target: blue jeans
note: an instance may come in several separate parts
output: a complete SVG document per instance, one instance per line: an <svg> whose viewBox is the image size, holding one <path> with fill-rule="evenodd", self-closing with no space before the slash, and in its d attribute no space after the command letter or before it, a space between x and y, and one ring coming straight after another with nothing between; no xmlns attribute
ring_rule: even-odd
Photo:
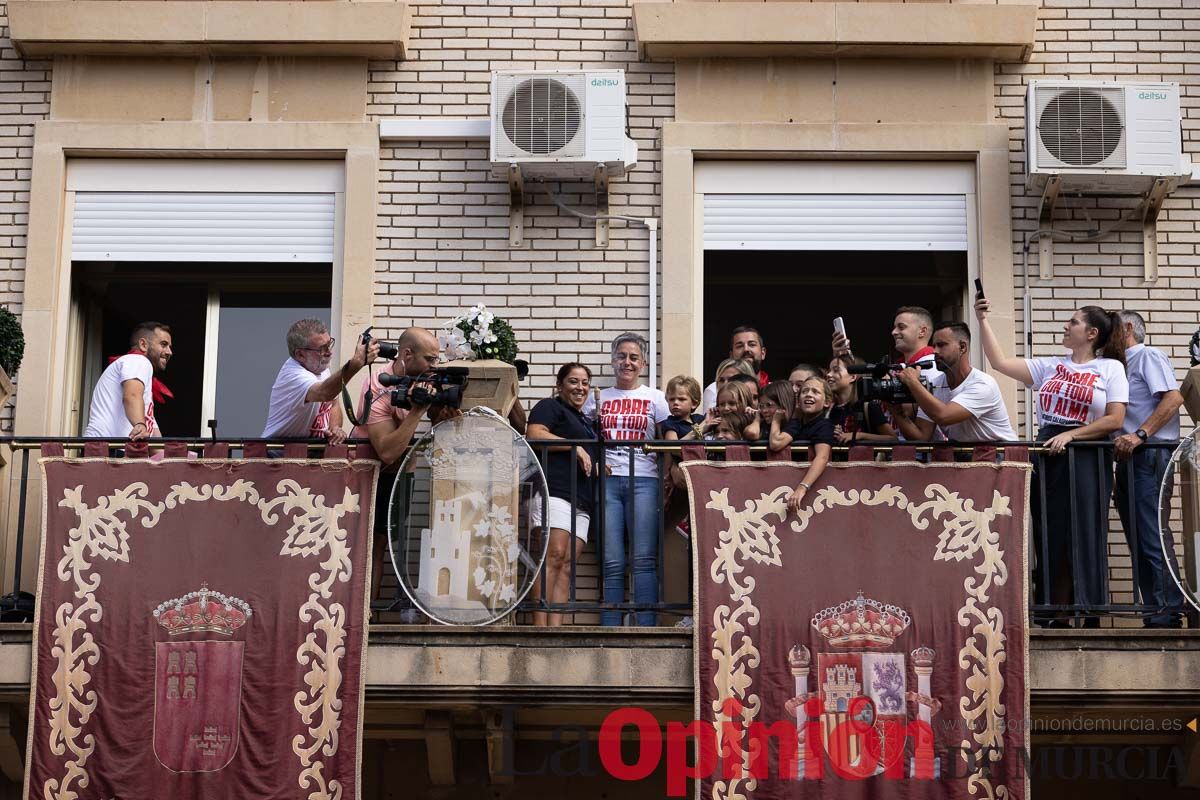
<svg viewBox="0 0 1200 800"><path fill-rule="evenodd" d="M605 505L603 555L603 602L620 604L625 598L626 532L630 533L632 540L632 568L633 602L650 604L658 602L658 578L657 574L659 481L656 477L633 477L612 475L605 479ZM611 610L601 613L601 625L620 626L624 612ZM651 626L656 625L656 614L652 612L637 612L636 625Z"/></svg>
<svg viewBox="0 0 1200 800"><path fill-rule="evenodd" d="M1146 615L1144 624L1149 627L1177 627L1181 625L1180 614L1182 610L1183 598L1167 567L1160 537L1159 490L1171 456L1170 449L1144 448L1136 449L1129 459L1117 463L1115 490L1115 500L1136 571L1136 577L1141 604L1154 607L1158 612ZM1179 570L1174 558L1172 533L1168 529L1163 531L1170 552L1171 566L1178 576ZM1170 499L1169 487L1165 499Z"/></svg>

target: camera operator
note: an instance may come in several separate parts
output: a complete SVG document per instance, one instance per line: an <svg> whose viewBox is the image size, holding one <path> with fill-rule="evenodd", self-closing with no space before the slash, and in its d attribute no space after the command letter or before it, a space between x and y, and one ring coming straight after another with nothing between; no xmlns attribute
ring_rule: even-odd
<svg viewBox="0 0 1200 800"><path fill-rule="evenodd" d="M933 332L933 318L929 311L920 306L902 306L896 310L893 328L891 332L895 349L899 354L904 364L911 366L921 363L925 379L930 380L938 373L934 361L934 350L929 345L930 336ZM832 337L833 358L851 354L851 342L843 333L835 330Z"/></svg>
<svg viewBox="0 0 1200 800"><path fill-rule="evenodd" d="M918 369L906 368L894 373L912 395L918 407L916 419L895 415L898 426L907 440L933 440L936 425L949 440L975 442L1014 441L1017 437L1011 426L996 379L971 366L969 353L971 338L969 328L961 322L946 322L938 325L934 333L932 345L939 371L929 382L929 389L921 383Z"/></svg>
<svg viewBox="0 0 1200 800"><path fill-rule="evenodd" d="M354 427L351 437L368 439L382 465L375 501L375 527L371 597L376 595L380 586L385 557L384 548L388 534L388 513L393 485L397 478L396 466L406 451L423 417L427 416L432 424L461 414L461 410L443 405L423 405L411 400L409 409L398 406L393 402L393 390L383 384L394 380L383 376L418 378L436 368L441 356L440 345L436 336L425 328L412 327L405 330L395 344L396 354L389 367L373 373L359 402L357 417L359 424ZM431 388L422 382L413 382L408 387L409 398L418 387ZM402 509L396 511L402 517Z"/></svg>
<svg viewBox="0 0 1200 800"><path fill-rule="evenodd" d="M381 375L389 373L398 377L418 378L434 369L440 361L441 351L437 337L425 328L411 327L403 332L396 344L397 353L388 370L382 370L372 375L367 387L370 400L365 393L359 405L358 419L360 423L352 432L353 437L369 439L377 456L386 468L400 460L407 448L423 416L427 413L432 424L462 413L459 409L436 405L421 405L414 401L407 410L392 403L392 390L382 384ZM415 389L423 384L418 382L411 385L410 390Z"/></svg>
<svg viewBox="0 0 1200 800"><path fill-rule="evenodd" d="M372 341L369 345L359 341L349 361L332 375L328 369L335 342L323 321L309 318L293 323L287 333L288 358L281 367L272 387L267 421L261 438L327 438L333 445L345 440L341 413L334 402L343 386L366 364L371 362L378 354L378 344Z"/></svg>

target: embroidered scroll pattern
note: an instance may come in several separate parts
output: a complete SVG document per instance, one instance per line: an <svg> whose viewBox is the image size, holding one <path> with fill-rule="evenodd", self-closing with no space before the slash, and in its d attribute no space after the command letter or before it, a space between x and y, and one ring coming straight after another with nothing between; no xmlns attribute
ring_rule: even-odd
<svg viewBox="0 0 1200 800"><path fill-rule="evenodd" d="M339 696L342 680L341 661L345 653L347 611L341 603L330 602L333 583L350 581L352 565L346 531L340 525L345 514L359 512L359 497L346 488L341 502L331 507L325 505L325 496L315 495L292 479L285 479L276 486L280 496L258 503L264 522L274 525L278 519L277 511L294 516L279 554L287 556L323 556L323 560L309 578L311 592L299 612L301 622L312 623L313 628L295 654L299 664L310 667L304 679L308 689L295 693L294 704L308 732L294 736L292 746L302 765L298 783L302 789L311 789L308 800L340 800L344 787L336 780L327 780L319 755L332 756L337 752L342 701Z"/></svg>
<svg viewBox="0 0 1200 800"><path fill-rule="evenodd" d="M1006 798L1010 793L1005 785L992 786L988 765L981 762L984 753L991 762L999 761L1003 750L1003 732L1006 709L999 699L1005 682L999 666L1007 659L1003 612L999 607L987 607L991 588L1007 583L1008 571L998 533L991 528L997 517L1013 515L1009 499L994 490L991 506L977 510L973 499L964 499L940 485L932 484L924 491L927 502L909 505L907 509L913 524L919 530L926 530L930 521L942 519L943 529L939 536L934 559L940 561L960 561L983 556L973 568L976 576L965 579L966 601L957 614L960 626L970 628L971 634L959 653L959 668L969 671L965 682L970 696L960 697L960 712L972 739L961 740L964 762L980 764L981 768L967 777L970 793L990 800Z"/></svg>
<svg viewBox="0 0 1200 800"><path fill-rule="evenodd" d="M58 505L74 511L80 523L70 531L56 570L59 580L74 584L74 596L80 603L63 603L56 609L51 654L57 660L53 680L56 694L49 701L49 747L55 755L67 755L63 779L47 779L42 787L45 800L72 800L77 797L76 789L86 787L89 781L86 765L95 748L94 735L82 733L99 701L96 691L88 688L92 676L86 667L96 665L100 658L100 651L87 627L88 622L99 622L104 611L95 596L102 579L91 571L92 559L99 558L116 562L129 563L128 525L140 519L143 527L150 528L157 524L164 505L147 501L148 487L138 481L99 498L95 506L89 506L82 499L82 485L66 490Z"/></svg>
<svg viewBox="0 0 1200 800"><path fill-rule="evenodd" d="M822 488L789 526L794 533L803 533L816 515L836 508L883 505L906 511L915 529L925 531L934 520L943 522L934 555L934 561L960 561L983 556L973 569L977 577L964 580L966 599L957 616L960 626L971 628L971 635L959 652L959 667L970 672L965 683L970 696L962 698L959 706L973 738L962 740L964 760L980 766L967 778L970 794L989 800L1002 800L1010 795L1006 785L992 786L988 768L979 757L985 751L993 762L1001 758L1003 719L1007 710L999 700L1004 684L1000 668L1006 659L1003 615L998 608L986 608L991 587L1006 584L1008 574L997 532L990 527L997 517L1013 515L1009 499L995 491L989 508L977 509L972 499L964 499L939 484L930 484L924 492L928 502L912 503L900 488L887 484L876 490ZM717 662L714 680L716 695L712 708L718 740L718 752L722 752L722 704L726 698L737 698L743 706L743 731L759 713L762 701L751 690L753 677L748 673L759 666L760 654L752 639L751 629L759 623L759 610L753 603L754 578L742 576L747 561L774 566L782 565L776 526L766 520L772 514L782 523L786 516L786 500L792 489L785 484L744 503L744 509L737 509L729 502L728 489L711 492L706 507L724 515L728 527L719 532L710 574L715 584L729 583L731 604L715 608L712 656ZM757 787L752 777L713 781L712 800L742 800Z"/></svg>
<svg viewBox="0 0 1200 800"><path fill-rule="evenodd" d="M711 493L707 507L723 514L729 526L719 534L719 543L709 572L715 584L728 583L731 605L719 605L713 612L714 627L712 657L718 662L714 678L717 690L712 709L717 738L717 752L723 752L724 716L722 706L725 698L736 697L742 704L742 727L746 729L761 710L761 698L750 692L752 678L748 671L759 667L760 653L747 630L759 623L759 610L752 602L755 579L742 576L745 561L778 566L782 564L776 527L765 519L773 514L781 523L787 513L786 502L791 492L791 486L781 486L753 500L747 500L740 511L730 504L727 488ZM714 787L714 800L742 800L747 796L741 791L753 792L758 786L754 778L732 778L728 783L718 782ZM744 767L748 770L750 753L748 748L742 748Z"/></svg>
<svg viewBox="0 0 1200 800"><path fill-rule="evenodd" d="M301 767L298 782L302 789L313 787L308 800L339 800L344 790L338 780L327 781L318 753L327 757L337 754L341 708L341 660L345 654L346 610L341 603L328 603L334 582L349 582L352 569L347 533L340 525L344 515L360 511L359 497L346 486L341 503L327 508L324 498L288 478L279 482L275 499L261 498L253 483L241 478L228 485L180 483L172 486L163 503L147 501L148 487L139 481L100 498L94 508L82 501L82 485L65 491L59 505L75 511L80 524L72 529L57 570L60 581L73 581L81 605L63 604L56 611L53 654L58 661L54 677L56 696L49 701L50 748L58 756L70 751L64 778L47 780L43 793L46 800L75 800L75 788L88 785L86 765L95 747L94 737L82 731L99 702L95 690L85 690L92 678L85 666L97 664L101 654L86 623L99 621L103 611L95 596L101 577L90 573L90 557L130 563L127 525L141 517L143 527L154 528L165 509L173 509L190 502L237 501L257 506L265 523L272 526L280 520L276 511L294 515L279 554L294 557L322 556L323 560L309 577L310 595L299 611L300 620L314 626L295 654L299 664L310 667L305 676L306 689L296 693L294 703L307 732L292 739Z"/></svg>

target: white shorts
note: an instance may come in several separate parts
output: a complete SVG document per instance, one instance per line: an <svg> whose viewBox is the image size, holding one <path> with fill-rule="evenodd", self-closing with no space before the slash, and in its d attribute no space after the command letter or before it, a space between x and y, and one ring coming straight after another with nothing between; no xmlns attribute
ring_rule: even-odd
<svg viewBox="0 0 1200 800"><path fill-rule="evenodd" d="M561 498L549 497L548 504L549 527L571 532L571 514L572 510L570 502ZM588 538L588 531L590 520L589 514L576 509L575 516L575 533L576 537L586 542ZM542 510L541 503L535 500L532 504L532 524L536 527L540 527Z"/></svg>

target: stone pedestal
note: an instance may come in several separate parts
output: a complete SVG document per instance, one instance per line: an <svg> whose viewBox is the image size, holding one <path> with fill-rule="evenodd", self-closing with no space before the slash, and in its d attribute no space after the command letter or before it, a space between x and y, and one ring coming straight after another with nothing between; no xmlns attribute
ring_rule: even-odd
<svg viewBox="0 0 1200 800"><path fill-rule="evenodd" d="M506 417L516 401L517 395L517 376L515 366L499 360L459 360L445 363L441 366L464 367L470 369L470 377L464 392L462 407L465 411L476 406L487 407Z"/></svg>

